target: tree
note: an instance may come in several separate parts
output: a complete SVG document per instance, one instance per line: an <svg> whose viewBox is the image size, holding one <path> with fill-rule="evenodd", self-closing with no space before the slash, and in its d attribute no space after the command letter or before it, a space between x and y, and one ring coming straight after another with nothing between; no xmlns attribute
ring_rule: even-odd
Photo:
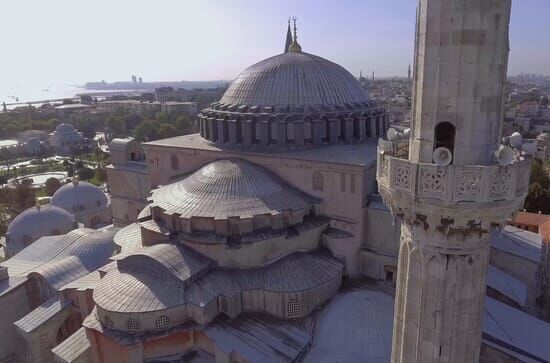
<svg viewBox="0 0 550 363"><path fill-rule="evenodd" d="M57 178L51 177L52 178L48 178L45 182L45 189L48 196L52 196L61 186L61 183Z"/></svg>
<svg viewBox="0 0 550 363"><path fill-rule="evenodd" d="M543 189L547 190L550 186L550 179L546 170L545 171L541 160L537 159L533 159L531 167L531 171L530 184L538 183Z"/></svg>
<svg viewBox="0 0 550 363"><path fill-rule="evenodd" d="M180 115L176 120L175 124L177 131L184 134L188 134L193 132L193 126L192 122L187 115Z"/></svg>
<svg viewBox="0 0 550 363"><path fill-rule="evenodd" d="M75 162L75 168L78 169L82 169L84 166L84 162L83 164L82 160L79 160Z"/></svg>
<svg viewBox="0 0 550 363"><path fill-rule="evenodd" d="M13 205L18 212L20 212L34 205L35 205L35 192L33 188L31 183L27 182L20 182L22 183L17 183L14 192Z"/></svg>
<svg viewBox="0 0 550 363"><path fill-rule="evenodd" d="M158 134L158 138L165 138L172 137L177 135L177 131L175 127L173 125L165 123L161 123Z"/></svg>
<svg viewBox="0 0 550 363"><path fill-rule="evenodd" d="M95 179L100 182L102 183L107 181L107 174L105 169L103 168L98 168L96 169L95 170Z"/></svg>
<svg viewBox="0 0 550 363"><path fill-rule="evenodd" d="M135 136L138 141L146 141L155 140L158 136L160 125L158 121L154 120L145 120L138 125L135 130Z"/></svg>
<svg viewBox="0 0 550 363"><path fill-rule="evenodd" d="M8 178L4 175L0 175L0 185L2 185L2 186L6 184L7 184L8 180Z"/></svg>
<svg viewBox="0 0 550 363"><path fill-rule="evenodd" d="M545 214L550 214L550 178L541 160L535 159L532 161L530 183L525 203L525 209L529 212L536 213L541 212Z"/></svg>
<svg viewBox="0 0 550 363"><path fill-rule="evenodd" d="M83 167L77 171L77 176L78 174L79 179L84 180L89 180L93 178L94 176L94 172L91 168L85 167Z"/></svg>
<svg viewBox="0 0 550 363"><path fill-rule="evenodd" d="M105 123L105 126L109 128L114 136L125 136L127 132L125 122L123 118L119 116L115 116L111 115L107 119Z"/></svg>

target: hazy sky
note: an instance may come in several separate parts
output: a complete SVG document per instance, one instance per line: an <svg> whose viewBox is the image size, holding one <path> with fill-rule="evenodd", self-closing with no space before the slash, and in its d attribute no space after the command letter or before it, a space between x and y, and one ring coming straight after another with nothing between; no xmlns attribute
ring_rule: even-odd
<svg viewBox="0 0 550 363"><path fill-rule="evenodd" d="M93 80L128 80L131 74L142 76L144 80L195 80L232 79L244 68L264 58L282 52L288 15L298 16L298 37L304 51L317 54L340 64L356 75L360 69L369 74L375 68L377 76L405 75L412 58L416 0L275 0L271 1L255 0L99 0L87 1L3 0L0 5L0 31L2 42L0 57L0 83L80 83ZM550 0L514 0L512 11L510 73L528 72L550 74L550 55L549 28Z"/></svg>

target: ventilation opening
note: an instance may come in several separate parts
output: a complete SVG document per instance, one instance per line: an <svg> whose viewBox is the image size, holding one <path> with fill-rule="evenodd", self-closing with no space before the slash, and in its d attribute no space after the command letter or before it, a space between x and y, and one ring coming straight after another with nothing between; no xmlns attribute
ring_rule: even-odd
<svg viewBox="0 0 550 363"><path fill-rule="evenodd" d="M444 147L450 150L452 155L454 152L455 130L455 125L448 122L441 122L436 126L435 133L435 137L434 150L440 147Z"/></svg>

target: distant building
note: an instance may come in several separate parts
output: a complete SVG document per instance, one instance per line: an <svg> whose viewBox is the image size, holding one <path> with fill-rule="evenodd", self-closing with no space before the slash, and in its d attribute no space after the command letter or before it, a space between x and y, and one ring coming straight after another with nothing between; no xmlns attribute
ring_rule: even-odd
<svg viewBox="0 0 550 363"><path fill-rule="evenodd" d="M86 144L86 140L82 133L77 131L72 124L68 123L61 123L56 127L55 131L50 134L50 145L54 148L56 153L60 155L68 155L72 153L75 148L78 148Z"/></svg>
<svg viewBox="0 0 550 363"><path fill-rule="evenodd" d="M73 114L76 113L84 111L88 111L91 107L90 105L81 103L76 103L72 104L65 104L55 107L56 112L58 117L63 119L68 117Z"/></svg>
<svg viewBox="0 0 550 363"><path fill-rule="evenodd" d="M155 89L154 94L155 92L155 100L159 102L165 102L170 101L174 99L174 89L171 87L160 87Z"/></svg>
<svg viewBox="0 0 550 363"><path fill-rule="evenodd" d="M132 75L131 78L131 82L133 83L137 83L137 77L134 75Z"/></svg>
<svg viewBox="0 0 550 363"><path fill-rule="evenodd" d="M194 116L198 114L198 108L196 102L181 102L169 101L161 104L161 110L164 112L179 112Z"/></svg>
<svg viewBox="0 0 550 363"><path fill-rule="evenodd" d="M140 84L143 83L142 77L139 77L139 82Z"/></svg>

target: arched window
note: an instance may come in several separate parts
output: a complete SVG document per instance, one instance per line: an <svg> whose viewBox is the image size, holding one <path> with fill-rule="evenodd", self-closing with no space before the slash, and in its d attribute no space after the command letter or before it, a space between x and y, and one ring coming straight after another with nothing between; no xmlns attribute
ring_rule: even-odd
<svg viewBox="0 0 550 363"><path fill-rule="evenodd" d="M170 162L171 160L171 166L172 170L179 170L179 160L177 156L177 155L173 154L175 155L171 155Z"/></svg>
<svg viewBox="0 0 550 363"><path fill-rule="evenodd" d="M313 190L318 191L323 191L323 176L321 172L317 171L314 171L312 177L312 186Z"/></svg>
<svg viewBox="0 0 550 363"><path fill-rule="evenodd" d="M161 316L159 316L155 321L155 329L159 330L162 329L166 329L170 327L170 320L167 316L163 315Z"/></svg>
<svg viewBox="0 0 550 363"><path fill-rule="evenodd" d="M435 131L435 135L434 150L440 147L444 147L450 150L452 155L454 151L455 135L455 126L448 122L441 122L436 126Z"/></svg>
<svg viewBox="0 0 550 363"><path fill-rule="evenodd" d="M141 330L140 321L136 319L132 318L131 318L127 320L127 331L132 332L137 332Z"/></svg>

